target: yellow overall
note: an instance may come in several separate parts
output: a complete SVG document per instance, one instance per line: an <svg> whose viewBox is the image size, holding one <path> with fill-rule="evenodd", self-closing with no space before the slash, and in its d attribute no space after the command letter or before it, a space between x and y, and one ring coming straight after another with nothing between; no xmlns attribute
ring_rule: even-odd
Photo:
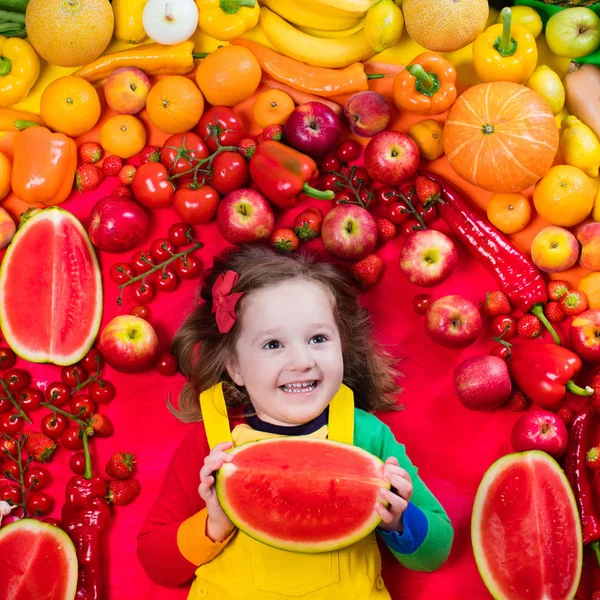
<svg viewBox="0 0 600 600"><path fill-rule="evenodd" d="M318 554L304 554L276 549L254 540L237 529L230 541L217 556L197 569L188 600L214 599L219 600L274 600L297 598L305 600L389 600L390 596L381 577L381 560L374 531L362 540L340 550ZM255 430L246 425L239 425L231 433L221 384L200 395L201 407L210 448L220 442L232 441L235 445L277 436ZM354 411L353 392L343 384L329 406L329 425L309 435L353 444Z"/></svg>

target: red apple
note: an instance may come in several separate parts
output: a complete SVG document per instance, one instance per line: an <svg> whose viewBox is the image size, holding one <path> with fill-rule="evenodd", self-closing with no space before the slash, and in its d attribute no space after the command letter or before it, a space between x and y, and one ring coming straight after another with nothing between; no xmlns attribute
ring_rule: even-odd
<svg viewBox="0 0 600 600"><path fill-rule="evenodd" d="M266 239L270 236L274 225L274 214L270 204L260 192L247 188L241 188L226 195L219 204L217 211L217 222L220 233L230 244L238 244L246 242L254 242Z"/></svg>
<svg viewBox="0 0 600 600"><path fill-rule="evenodd" d="M375 220L367 210L357 205L349 204L342 204L331 210L324 219L322 226L321 234L325 248L329 253L338 258L350 261L358 261L364 258L372 252L377 242L377 226Z"/></svg>
<svg viewBox="0 0 600 600"><path fill-rule="evenodd" d="M400 269L411 283L423 287L428 287L436 285L447 279L453 271L456 265L458 256L456 248L451 239L439 231L431 229L417 231L407 237L400 253Z"/></svg>
<svg viewBox="0 0 600 600"><path fill-rule="evenodd" d="M107 363L118 371L129 373L135 373L148 370L154 365L158 357L159 341L155 330L147 320L131 315L122 315L114 318L108 323L102 332L100 338L99 349Z"/></svg>
<svg viewBox="0 0 600 600"><path fill-rule="evenodd" d="M288 145L314 158L319 158L330 152L335 147L341 132L341 125L340 120L333 110L321 102L313 101L301 105L295 108L288 118L284 126L284 138Z"/></svg>
<svg viewBox="0 0 600 600"><path fill-rule="evenodd" d="M592 309L584 312L574 317L570 325L569 336L571 348L584 360L593 363L600 363L600 309Z"/></svg>
<svg viewBox="0 0 600 600"><path fill-rule="evenodd" d="M349 123L349 128L354 134L365 137L371 137L386 129L389 123L391 116L391 109L390 105L382 95L376 92L370 91L363 91L355 94L345 103L344 113Z"/></svg>
<svg viewBox="0 0 600 600"><path fill-rule="evenodd" d="M367 144L364 154L364 162L369 175L376 181L390 185L397 185L406 180L415 176L419 165L420 155L417 145L407 134L392 130L388 130L377 134Z"/></svg>
<svg viewBox="0 0 600 600"><path fill-rule="evenodd" d="M457 366L454 372L453 377L455 392L462 404L466 407L473 410L493 410L506 401L510 395L512 386L509 371L505 361L495 356L483 355L468 358Z"/></svg>
<svg viewBox="0 0 600 600"><path fill-rule="evenodd" d="M568 434L566 426L563 420L551 411L535 410L523 414L514 425L511 434L511 441L513 448L517 453L532 450L538 450L543 451L557 459L561 458L567 448Z"/></svg>
<svg viewBox="0 0 600 600"><path fill-rule="evenodd" d="M426 313L425 320L426 331L432 340L443 346L456 348L465 347L474 342L482 331L482 320L477 306L471 301L459 295L448 295L433 302Z"/></svg>

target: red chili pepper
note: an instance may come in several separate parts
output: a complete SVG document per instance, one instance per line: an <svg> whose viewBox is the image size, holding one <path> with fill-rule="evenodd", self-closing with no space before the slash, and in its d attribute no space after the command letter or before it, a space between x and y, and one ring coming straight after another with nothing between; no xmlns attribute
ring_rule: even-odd
<svg viewBox="0 0 600 600"><path fill-rule="evenodd" d="M582 361L575 353L568 349L554 344L531 342L521 342L513 345L509 365L511 375L518 387L536 404L549 410L559 409L567 390L574 394L582 396L591 396L595 391L588 386L582 388L573 382L573 377L582 369Z"/></svg>
<svg viewBox="0 0 600 600"><path fill-rule="evenodd" d="M524 312L530 311L537 316L552 335L556 344L560 344L560 339L543 313L543 305L548 299L545 283L539 271L532 262L492 225L469 205L443 178L431 173L421 173L438 184L442 191L441 201L437 204L439 213L471 254L489 266L493 270L500 288L517 308Z"/></svg>
<svg viewBox="0 0 600 600"><path fill-rule="evenodd" d="M335 194L332 190L320 191L310 186L308 182L317 170L317 165L311 158L277 141L269 140L258 145L249 165L250 175L261 193L274 204L282 208L290 208L296 205L298 194L302 193L318 199L331 200Z"/></svg>

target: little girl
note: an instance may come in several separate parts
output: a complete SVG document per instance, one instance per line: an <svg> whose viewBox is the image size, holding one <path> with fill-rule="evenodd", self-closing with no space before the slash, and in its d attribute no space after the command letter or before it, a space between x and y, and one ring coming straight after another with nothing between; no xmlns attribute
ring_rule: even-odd
<svg viewBox="0 0 600 600"><path fill-rule="evenodd" d="M173 457L160 494L138 538L138 556L148 575L157 583L171 587L193 582L187 599L248 600L270 600L300 597L304 600L381 600L391 598L381 577L381 562L376 533L402 565L413 570L433 571L443 564L450 552L454 531L443 508L425 485L388 427L370 413L393 408L398 391L391 359L372 341L368 312L360 305L353 287L333 265L300 255L281 256L267 248L247 246L219 259L205 277L201 289L202 301L176 333L173 344L182 371L189 379L179 397L179 408L169 407L182 421L195 423ZM245 443L283 435L334 439L357 445L384 460L384 478L391 483L391 490L381 489L381 501L374 504L382 520L375 533L339 551L317 554L304 554L276 549L254 540L235 528L219 504L214 485L216 471L230 458L225 450Z"/></svg>

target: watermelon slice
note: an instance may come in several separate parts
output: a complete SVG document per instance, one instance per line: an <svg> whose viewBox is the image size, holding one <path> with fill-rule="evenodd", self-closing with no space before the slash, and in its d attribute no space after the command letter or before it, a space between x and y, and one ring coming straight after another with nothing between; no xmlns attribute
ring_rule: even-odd
<svg viewBox="0 0 600 600"><path fill-rule="evenodd" d="M380 519L374 508L381 487L389 488L390 484L382 478L383 464L380 459L357 447L347 444L311 438L289 438L281 437L243 445L231 451L233 459L218 471L216 482L217 493L224 510L239 529L255 539L271 546L298 552L311 553L331 551L351 544L367 536L379 523Z"/></svg>
<svg viewBox="0 0 600 600"><path fill-rule="evenodd" d="M471 534L476 563L484 582L492 596L498 600L563 600L575 597L581 573L583 552L581 527L576 503L566 476L553 458L540 450L507 455L495 462L485 474L479 486L473 507Z"/></svg>
<svg viewBox="0 0 600 600"><path fill-rule="evenodd" d="M50 362L60 365L70 365L81 359L92 345L99 329L102 313L102 285L100 272L94 250L82 225L72 214L58 207L52 207L35 214L19 228L7 250L0 268L0 326L8 344L20 356L34 363Z"/></svg>
<svg viewBox="0 0 600 600"><path fill-rule="evenodd" d="M76 551L68 535L61 528L32 519L22 519L0 528L0 599L5 600L71 600L75 598L78 577Z"/></svg>

